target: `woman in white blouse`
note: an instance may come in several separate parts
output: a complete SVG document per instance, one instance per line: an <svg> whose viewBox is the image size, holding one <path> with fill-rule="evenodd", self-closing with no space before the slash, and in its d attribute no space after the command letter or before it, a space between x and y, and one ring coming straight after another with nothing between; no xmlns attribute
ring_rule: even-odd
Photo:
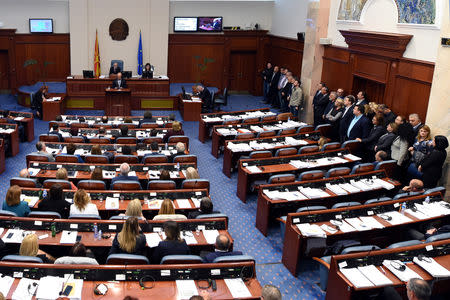
<svg viewBox="0 0 450 300"><path fill-rule="evenodd" d="M89 195L88 195L84 189L77 190L74 196L74 204L71 205L70 210L70 215L77 215L81 214L85 215L86 214L99 215L99 213L96 205L92 203L91 203Z"/></svg>

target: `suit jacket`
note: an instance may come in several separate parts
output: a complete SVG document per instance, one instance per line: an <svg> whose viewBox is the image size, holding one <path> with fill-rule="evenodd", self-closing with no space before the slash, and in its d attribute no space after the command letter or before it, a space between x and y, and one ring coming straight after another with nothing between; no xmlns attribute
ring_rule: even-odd
<svg viewBox="0 0 450 300"><path fill-rule="evenodd" d="M359 100L356 101L356 105L364 105L369 104L367 100L365 99L363 99L359 104L358 102Z"/></svg>
<svg viewBox="0 0 450 300"><path fill-rule="evenodd" d="M353 140L357 138L365 138L368 136L369 132L369 126L370 122L366 116L362 115L359 120L355 123L348 136L348 140Z"/></svg>
<svg viewBox="0 0 450 300"><path fill-rule="evenodd" d="M190 249L189 247L184 240L182 241L177 241L166 240L159 242L159 245L154 249L151 261L154 264L160 264L162 258L167 255L189 255L190 253Z"/></svg>
<svg viewBox="0 0 450 300"><path fill-rule="evenodd" d="M205 86L204 90L199 93L198 97L201 99L202 99L204 105L209 106L209 105L211 101L211 93Z"/></svg>
<svg viewBox="0 0 450 300"><path fill-rule="evenodd" d="M38 210L43 211L50 211L60 213L61 217L65 219L69 217L70 207L72 205L63 199L57 202L49 200L50 199L45 199L40 202L38 206Z"/></svg>
<svg viewBox="0 0 450 300"><path fill-rule="evenodd" d="M424 126L422 123L420 123L415 127L413 127L414 133L414 137L417 137L418 134L420 129Z"/></svg>
<svg viewBox="0 0 450 300"><path fill-rule="evenodd" d="M268 83L270 83L272 75L273 75L273 68L267 69L269 68L265 68L262 72L261 75L264 81ZM265 79L263 78L266 77Z"/></svg>
<svg viewBox="0 0 450 300"><path fill-rule="evenodd" d="M63 142L64 140L64 139L61 134L57 131L49 131L49 133L47 134L57 135L59 140L59 142Z"/></svg>
<svg viewBox="0 0 450 300"><path fill-rule="evenodd" d="M212 263L216 258L224 256L242 255L242 252L240 251L235 251L223 252L217 251L219 252L211 252L203 256L202 257L206 264L207 263Z"/></svg>
<svg viewBox="0 0 450 300"><path fill-rule="evenodd" d="M424 187L427 188L432 188L436 186L442 174L442 169L446 159L447 154L446 151L442 151L440 150L434 149L429 155L425 157L421 164L422 168Z"/></svg>
<svg viewBox="0 0 450 300"><path fill-rule="evenodd" d="M335 106L333 101L329 100L324 110L324 115L328 114L329 112L333 110Z"/></svg>
<svg viewBox="0 0 450 300"><path fill-rule="evenodd" d="M115 79L112 84L112 88L127 88L127 84L125 79L123 78L122 77L120 84L120 86L118 81L119 80Z"/></svg>
<svg viewBox="0 0 450 300"><path fill-rule="evenodd" d="M121 72L121 70L119 66L115 69L114 68L112 65L110 68L109 74L116 74L120 72Z"/></svg>
<svg viewBox="0 0 450 300"><path fill-rule="evenodd" d="M386 131L385 127L381 125L376 125L378 126L373 126L369 133L369 135L365 138L360 141L364 144L365 149L369 150L370 151L374 151L374 148L379 139Z"/></svg>
<svg viewBox="0 0 450 300"><path fill-rule="evenodd" d="M188 219L195 219L197 216L205 214L206 213L203 213L200 209L195 211L189 212L188 217ZM219 211L213 211L209 214L215 214L220 213Z"/></svg>
<svg viewBox="0 0 450 300"><path fill-rule="evenodd" d="M284 92L284 96L282 96L283 99L287 99L287 97L291 95L292 89L293 84L289 82L288 82L281 91L283 94Z"/></svg>
<svg viewBox="0 0 450 300"><path fill-rule="evenodd" d="M278 72L273 75L272 73L272 77L273 76L270 81L270 88L269 90L273 93L278 91L278 83L280 79L282 73Z"/></svg>
<svg viewBox="0 0 450 300"><path fill-rule="evenodd" d="M164 141L162 142L167 143L170 137L173 136L180 135L184 135L184 131L182 129L179 131L175 131L171 129L164 135L163 140Z"/></svg>
<svg viewBox="0 0 450 300"><path fill-rule="evenodd" d="M111 186L112 186L114 182L119 181L125 181L123 180L130 181L135 181L139 182L139 180L137 176L130 176L120 175L111 179Z"/></svg>
<svg viewBox="0 0 450 300"><path fill-rule="evenodd" d="M341 138L346 136L348 127L354 115L353 114L353 106L349 107L346 113L344 108L342 117L341 117L339 125L339 130Z"/></svg>
<svg viewBox="0 0 450 300"><path fill-rule="evenodd" d="M389 125L387 124L394 122L396 118L396 116L392 111L389 113L384 115L385 125Z"/></svg>
<svg viewBox="0 0 450 300"><path fill-rule="evenodd" d="M386 151L390 156L391 150L391 146L393 142L397 135L396 134L391 132L391 133L388 132L381 136L376 144L377 148L376 152L377 151Z"/></svg>
<svg viewBox="0 0 450 300"><path fill-rule="evenodd" d="M313 101L314 107L314 113L321 116L323 115L326 107L329 102L329 94L325 94L325 95L321 93L316 98L315 96Z"/></svg>
<svg viewBox="0 0 450 300"><path fill-rule="evenodd" d="M141 127L143 123L155 123L156 119L154 118L148 119L144 118L140 120L139 123L139 127Z"/></svg>

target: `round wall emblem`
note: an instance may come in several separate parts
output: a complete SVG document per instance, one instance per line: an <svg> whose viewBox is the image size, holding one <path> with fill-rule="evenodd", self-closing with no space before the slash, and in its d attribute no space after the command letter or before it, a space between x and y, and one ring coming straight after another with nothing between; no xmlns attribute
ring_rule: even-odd
<svg viewBox="0 0 450 300"><path fill-rule="evenodd" d="M129 33L129 29L128 25L126 21L120 18L116 18L118 19L113 20L110 25L109 28L109 33L112 39L115 40L120 41L125 40Z"/></svg>

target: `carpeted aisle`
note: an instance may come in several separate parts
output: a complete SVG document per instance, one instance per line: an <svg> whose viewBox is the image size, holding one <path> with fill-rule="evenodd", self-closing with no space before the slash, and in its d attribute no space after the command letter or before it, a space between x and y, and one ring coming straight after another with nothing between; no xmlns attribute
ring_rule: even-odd
<svg viewBox="0 0 450 300"><path fill-rule="evenodd" d="M183 122L183 128L186 134L190 139L190 152L198 156L198 167L201 177L209 179L211 184L211 197L214 203L214 208L229 216L229 230L234 240L234 249L254 257L257 264L257 275L261 284L272 284L279 287L283 295L283 299L324 299L325 294L316 284L319 280L318 265L312 261L307 261L296 279L291 275L281 262L282 242L278 227L271 228L268 237L264 237L255 227L256 195L252 195L244 205L236 196L237 174L233 174L231 179L222 174L222 157L216 159L211 154L211 140L203 144L198 140L198 122ZM20 153L15 157L6 159L6 172L0 176L0 202L2 202L9 186L9 179L17 175L20 169L25 167L25 155L35 150L34 146L40 134L47 132L49 123L35 119L35 134L36 138L33 143L20 143ZM256 97L249 95L230 95L228 106L222 109L230 111L266 107L261 101L261 97ZM29 108L18 106L15 97L11 96L0 95L1 107L13 110L29 111ZM87 115L103 115L103 111L72 111L67 112L68 114ZM175 113L177 120L182 120L178 111L152 111L155 116ZM176 93L180 91L181 85L171 86L171 93ZM133 111L133 115L142 115L143 111ZM193 84L184 84L187 91Z"/></svg>

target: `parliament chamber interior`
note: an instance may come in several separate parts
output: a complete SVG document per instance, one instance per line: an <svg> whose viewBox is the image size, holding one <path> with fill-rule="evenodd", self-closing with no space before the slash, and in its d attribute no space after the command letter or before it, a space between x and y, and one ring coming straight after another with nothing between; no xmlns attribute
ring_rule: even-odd
<svg viewBox="0 0 450 300"><path fill-rule="evenodd" d="M350 299L450 299L450 249L449 146L450 2L445 0L319 0L127 0L0 0L0 299L265 299Z"/></svg>

